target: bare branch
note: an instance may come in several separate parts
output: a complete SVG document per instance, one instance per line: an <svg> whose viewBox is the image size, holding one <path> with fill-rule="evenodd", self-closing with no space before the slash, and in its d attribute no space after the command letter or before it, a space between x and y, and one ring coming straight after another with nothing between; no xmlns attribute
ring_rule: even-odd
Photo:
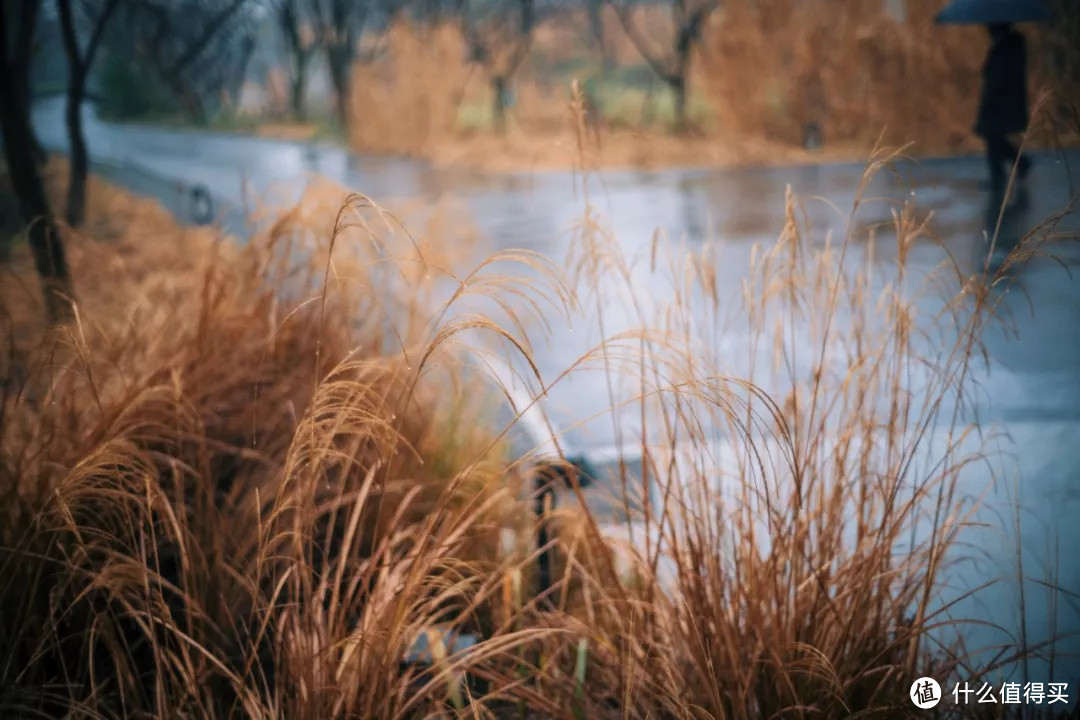
<svg viewBox="0 0 1080 720"><path fill-rule="evenodd" d="M57 7L60 21L61 33L72 74L82 76L84 72L84 67L75 32L71 8L71 0L57 0ZM70 80L75 81L74 77Z"/></svg>
<svg viewBox="0 0 1080 720"><path fill-rule="evenodd" d="M181 72L203 52L213 38L229 19L233 15L244 5L247 0L234 0L208 22L200 37L196 39L168 70L167 74L175 76Z"/></svg>
<svg viewBox="0 0 1080 720"><path fill-rule="evenodd" d="M700 38L706 20L714 8L714 5L701 5L693 11L689 17L682 24L677 33L675 49L676 62L680 73L684 71L692 47Z"/></svg>
<svg viewBox="0 0 1080 720"><path fill-rule="evenodd" d="M102 10L97 19L86 52L83 63L88 67L92 66L94 58L99 47L104 34L104 30L110 18L123 0L108 0L107 4Z"/></svg>
<svg viewBox="0 0 1080 720"><path fill-rule="evenodd" d="M676 74L675 69L667 65L666 60L650 47L650 43L640 31L628 7L616 2L612 4L628 36L641 56L660 77L668 82Z"/></svg>
<svg viewBox="0 0 1080 720"><path fill-rule="evenodd" d="M526 57L531 46L532 34L537 22L534 0L517 0L502 7L516 6L519 10L515 19L511 22L508 11L484 23L475 16L468 3L464 3L462 9L463 29L472 51L473 60L488 66L495 73L502 76L512 76ZM494 67L500 60L504 60L500 67Z"/></svg>

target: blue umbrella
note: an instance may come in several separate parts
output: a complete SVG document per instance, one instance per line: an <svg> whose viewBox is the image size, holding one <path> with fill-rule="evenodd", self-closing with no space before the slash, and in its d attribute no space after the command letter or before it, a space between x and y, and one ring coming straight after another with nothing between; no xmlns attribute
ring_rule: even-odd
<svg viewBox="0 0 1080 720"><path fill-rule="evenodd" d="M1047 21L1051 19L1051 13L1041 0L953 0L937 15L936 22L940 24L983 24L1033 22Z"/></svg>

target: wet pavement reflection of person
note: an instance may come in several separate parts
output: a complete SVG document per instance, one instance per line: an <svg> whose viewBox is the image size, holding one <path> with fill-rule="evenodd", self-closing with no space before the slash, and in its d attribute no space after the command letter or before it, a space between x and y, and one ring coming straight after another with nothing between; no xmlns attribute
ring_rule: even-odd
<svg viewBox="0 0 1080 720"><path fill-rule="evenodd" d="M985 141L990 175L989 184L991 194L999 203L1004 198L1010 174L1015 164L1017 180L1024 181L1030 170L1031 160L1022 154L1008 136L1026 132L1029 120L1027 89L1027 54L1025 39L1012 25L996 23L987 26L991 39L991 45L982 69L982 87L977 118L974 130Z"/></svg>

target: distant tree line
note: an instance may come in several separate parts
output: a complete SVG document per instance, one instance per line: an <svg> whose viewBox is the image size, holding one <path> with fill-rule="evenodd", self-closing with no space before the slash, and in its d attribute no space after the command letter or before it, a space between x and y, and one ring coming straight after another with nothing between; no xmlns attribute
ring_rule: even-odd
<svg viewBox="0 0 1080 720"><path fill-rule="evenodd" d="M31 122L31 72L40 26L47 21L58 25L67 71L65 118L69 142L71 169L63 222L75 228L84 222L89 154L83 128L83 109L92 75L98 80L106 112L128 118L160 111L180 111L198 123L207 119L228 93L239 90L255 47L258 28L271 17L280 33L289 68L291 109L296 119L306 119L305 96L312 59L321 55L341 123L346 125L354 65L376 61L385 52L387 31L402 15L423 26L457 22L466 41L468 60L483 66L490 79L495 127L503 129L514 77L527 57L537 25L561 11L585 9L599 47L607 47L599 14L610 4L650 67L676 94L676 126L685 128L689 59L718 0L668 0L644 3L637 0L4 0L0 8L0 122L8 172L34 260L42 281L49 318L58 322L69 316L75 296L60 234L60 220L50 205L41 174L45 158ZM645 4L671 12L670 37L660 39L637 24L633 6Z"/></svg>
<svg viewBox="0 0 1080 720"><path fill-rule="evenodd" d="M605 7L612 7L639 52L659 78L674 92L677 129L686 129L688 79L690 59L719 0L280 0L275 8L288 59L290 79L290 106L295 119L306 119L305 94L312 58L322 53L334 91L337 110L343 123L348 105L349 73L353 64L376 61L385 47L383 37L395 18L406 16L421 26L451 22L458 24L466 41L468 61L482 65L491 83L492 115L496 129L503 130L514 77L526 59L535 29L554 15L572 11L586 11L590 30L607 69L611 67L610 38L606 38L602 18ZM670 15L660 32L642 22L635 11L644 7Z"/></svg>

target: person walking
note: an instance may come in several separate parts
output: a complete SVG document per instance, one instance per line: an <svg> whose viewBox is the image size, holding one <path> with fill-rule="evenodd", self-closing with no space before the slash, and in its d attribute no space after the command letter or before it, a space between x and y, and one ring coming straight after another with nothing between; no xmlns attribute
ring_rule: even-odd
<svg viewBox="0 0 1080 720"><path fill-rule="evenodd" d="M1015 163L1017 176L1021 181L1030 173L1031 162L1008 137L1013 134L1026 132L1029 120L1027 89L1027 55L1024 37L1010 24L995 23L986 25L992 42L982 69L982 89L974 132L985 141L990 175L990 189L996 198L1003 199L1008 179Z"/></svg>

